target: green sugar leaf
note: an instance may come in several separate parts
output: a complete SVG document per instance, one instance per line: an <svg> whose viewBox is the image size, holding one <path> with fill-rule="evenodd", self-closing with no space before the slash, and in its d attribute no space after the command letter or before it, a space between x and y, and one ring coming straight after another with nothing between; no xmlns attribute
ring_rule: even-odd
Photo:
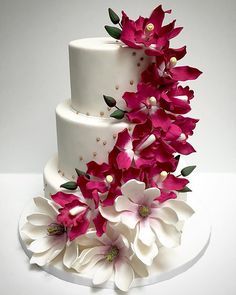
<svg viewBox="0 0 236 295"><path fill-rule="evenodd" d="M70 190L74 190L77 189L77 183L73 181L68 181L70 182L67 182L61 185L60 187Z"/></svg>
<svg viewBox="0 0 236 295"><path fill-rule="evenodd" d="M106 25L105 28L108 34L112 37L116 39L120 39L121 34L122 32L119 28L111 26Z"/></svg>
<svg viewBox="0 0 236 295"><path fill-rule="evenodd" d="M181 175L185 177L191 174L192 172L196 167L195 165L191 166L188 166L182 169L181 171Z"/></svg>
<svg viewBox="0 0 236 295"><path fill-rule="evenodd" d="M108 10L109 16L113 24L118 24L120 21L120 19L118 15L110 8Z"/></svg>
<svg viewBox="0 0 236 295"><path fill-rule="evenodd" d="M120 119L124 118L125 112L126 111L123 111L119 109L115 111L109 116L115 118L116 119Z"/></svg>
<svg viewBox="0 0 236 295"><path fill-rule="evenodd" d="M104 95L103 96L106 103L109 107L115 107L116 105L116 100L112 97Z"/></svg>

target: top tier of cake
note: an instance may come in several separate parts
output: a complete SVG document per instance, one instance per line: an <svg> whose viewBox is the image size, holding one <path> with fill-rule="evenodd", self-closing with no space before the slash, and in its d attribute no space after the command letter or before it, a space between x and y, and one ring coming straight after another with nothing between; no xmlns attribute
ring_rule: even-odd
<svg viewBox="0 0 236 295"><path fill-rule="evenodd" d="M125 91L135 91L140 78L141 73L148 65L151 61L151 58L147 57L142 50L136 50L128 47L120 42L110 38L87 38L70 42L69 46L70 66L71 93L72 107L78 112L92 116L100 116L108 117L112 111L107 107L103 99L103 95L113 96L117 101L117 105L121 108L125 108L124 102L122 96Z"/></svg>

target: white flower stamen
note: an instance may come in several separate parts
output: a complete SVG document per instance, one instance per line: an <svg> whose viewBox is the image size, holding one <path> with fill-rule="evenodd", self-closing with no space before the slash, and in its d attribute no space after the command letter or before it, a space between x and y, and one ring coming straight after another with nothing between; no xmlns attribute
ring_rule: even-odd
<svg viewBox="0 0 236 295"><path fill-rule="evenodd" d="M154 24L152 23L150 23L146 25L146 29L149 33L150 32L154 30Z"/></svg>
<svg viewBox="0 0 236 295"><path fill-rule="evenodd" d="M169 63L169 68L172 68L176 66L177 62L177 61L176 57L171 57Z"/></svg>
<svg viewBox="0 0 236 295"><path fill-rule="evenodd" d="M81 206L77 206L69 210L70 215L74 216L82 212L82 210L83 212L85 208Z"/></svg>
<svg viewBox="0 0 236 295"><path fill-rule="evenodd" d="M152 134L140 145L142 146L138 147L139 152L140 151L146 148L151 145L151 144L155 142L156 138L154 134Z"/></svg>
<svg viewBox="0 0 236 295"><path fill-rule="evenodd" d="M159 179L157 179L161 182L163 182L166 178L168 175L169 174L165 171L162 171L159 176Z"/></svg>
<svg viewBox="0 0 236 295"><path fill-rule="evenodd" d="M157 101L155 97L153 96L152 96L148 99L148 103L149 102L151 106L156 106L157 105Z"/></svg>
<svg viewBox="0 0 236 295"><path fill-rule="evenodd" d="M186 135L183 133L181 133L178 139L178 140L182 141L186 139Z"/></svg>
<svg viewBox="0 0 236 295"><path fill-rule="evenodd" d="M113 176L111 175L107 175L106 178L106 182L108 183L112 183L113 181Z"/></svg>

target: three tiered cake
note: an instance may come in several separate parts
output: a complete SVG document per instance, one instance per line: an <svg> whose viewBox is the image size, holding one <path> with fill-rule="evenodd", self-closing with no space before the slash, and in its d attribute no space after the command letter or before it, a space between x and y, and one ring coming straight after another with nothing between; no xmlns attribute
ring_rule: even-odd
<svg viewBox="0 0 236 295"><path fill-rule="evenodd" d="M72 275L82 278L89 278L92 285L100 285L111 280L120 290L127 291L134 281L144 277L148 278L155 274L155 265L160 260L165 264L172 253L181 248L181 236L185 229L184 223L195 211L186 203L186 192L190 191L186 177L192 172L195 166L190 166L180 169L180 155L187 155L195 151L188 141L198 120L185 116L190 110L190 102L194 95L193 91L187 86L182 86L180 82L195 79L202 73L198 70L188 66L177 66L178 61L186 55L186 47L174 49L170 47L170 40L178 35L183 28L175 27L175 21L163 26L164 15L171 13L158 6L148 18L139 17L136 21L130 20L123 11L121 20L113 10L109 9L110 18L115 26L104 26L111 37L82 39L70 42L69 47L71 90L71 99L60 103L56 109L58 155L47 163L44 172L45 196L34 198L34 203L22 219L20 229L21 239L31 258L30 262L51 270L58 267L66 279Z"/></svg>

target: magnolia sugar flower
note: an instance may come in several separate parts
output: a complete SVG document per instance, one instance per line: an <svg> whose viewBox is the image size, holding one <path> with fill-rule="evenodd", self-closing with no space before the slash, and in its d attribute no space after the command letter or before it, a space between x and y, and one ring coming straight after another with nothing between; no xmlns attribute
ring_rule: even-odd
<svg viewBox="0 0 236 295"><path fill-rule="evenodd" d="M178 200L169 200L163 203L159 203L160 190L155 187L145 189L145 183L133 179L124 184L121 188L122 195L115 200L114 211L106 208L100 208L101 214L108 220L115 223L120 222L132 230L135 230L135 235L134 240L132 243L132 249L139 259L146 265L151 265L153 260L158 255L158 244L167 247L174 247L180 244L181 233L177 226L179 220L183 221L193 214L193 210L185 202Z"/></svg>
<svg viewBox="0 0 236 295"><path fill-rule="evenodd" d="M56 204L44 198L40 197L33 198L36 206L37 211L27 216L27 221L21 230L31 241L28 246L28 250L32 252L32 256L30 260L30 264L36 264L40 266L43 266L49 263L56 257L61 254L63 255L63 263L66 267L70 268L72 264L78 255L78 246L76 242L70 242L67 235L67 230L65 226L61 223L57 221L58 211Z"/></svg>
<svg viewBox="0 0 236 295"><path fill-rule="evenodd" d="M127 291L132 283L134 278L134 271L132 265L132 258L131 260L132 253L127 238L118 232L111 228L108 228L106 234L105 234L97 240L96 235L94 235L93 240L93 247L88 248L84 249L74 263L72 267L77 271L83 273L93 272L93 285L100 285L108 280L113 277L116 285L119 289L123 291ZM135 263L136 267L141 275L146 273L141 269L141 264Z"/></svg>

